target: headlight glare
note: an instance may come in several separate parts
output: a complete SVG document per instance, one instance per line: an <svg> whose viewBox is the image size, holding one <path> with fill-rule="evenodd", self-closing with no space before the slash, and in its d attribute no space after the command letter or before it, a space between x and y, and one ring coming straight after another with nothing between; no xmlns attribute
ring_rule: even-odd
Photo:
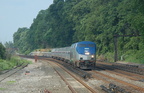
<svg viewBox="0 0 144 93"><path fill-rule="evenodd" d="M94 58L94 55L90 56L93 58Z"/></svg>
<svg viewBox="0 0 144 93"><path fill-rule="evenodd" d="M86 51L85 55L89 55L91 53L87 52Z"/></svg>

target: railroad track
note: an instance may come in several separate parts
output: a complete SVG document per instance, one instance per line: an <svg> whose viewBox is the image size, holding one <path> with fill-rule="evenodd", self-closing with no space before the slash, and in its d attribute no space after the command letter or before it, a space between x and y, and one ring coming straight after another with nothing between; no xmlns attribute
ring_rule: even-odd
<svg viewBox="0 0 144 93"><path fill-rule="evenodd" d="M144 75L136 73L134 73L131 71L123 70L122 68L120 69L116 68L118 67L113 67L115 66L111 63L101 62L97 62L97 67L100 68L106 68L104 69L108 71L106 72L109 72L117 74L117 75L125 77L130 79L133 80L141 82L144 82ZM137 66L130 66L132 67L131 70L133 67L133 72L135 68L136 70L137 68ZM140 69L143 70L142 66ZM129 64L127 68L128 70L129 66ZM144 71L140 72L143 73L144 73ZM124 66L123 63L122 66Z"/></svg>
<svg viewBox="0 0 144 93"><path fill-rule="evenodd" d="M131 89L136 90L140 92L144 91L144 88L138 86L127 82L116 78L112 77L108 75L102 74L104 73L99 72L99 69L98 71L94 70L92 71L87 71L89 72L85 71L91 75L91 78L95 78L96 79L101 80L107 84L108 86L108 83L110 88L111 88L111 91L113 86L114 88L115 89L112 89L116 91L116 90L117 89L117 91L118 91L122 91L119 93L130 93L126 91L132 91L128 89ZM121 75L117 73L112 71L107 71L110 73L116 74L120 76L125 76L123 77L129 78L132 80L139 80L135 78L133 78L131 76L131 78L127 76L127 77L125 75L121 74ZM118 85L123 86L123 85L127 87L125 88L124 89L120 87L115 85L113 85L118 83ZM58 63L60 63L61 61L54 60ZM62 65L66 64L64 63L62 61L61 65ZM111 83L114 82L116 83L113 84ZM102 86L99 87L102 87L103 85L103 89L104 88L103 84ZM114 87L114 86L118 87L117 88ZM110 89L106 89L109 91ZM115 92L113 92L113 93L117 93ZM103 68L102 70L104 70ZM98 75L95 75L96 74ZM103 77L105 78L102 78Z"/></svg>
<svg viewBox="0 0 144 93"><path fill-rule="evenodd" d="M69 71L64 67L58 63L53 61L48 61L49 63L61 78L66 84L71 91L73 93L97 93L96 90L93 89L85 83L71 72ZM75 86L76 85L78 86Z"/></svg>
<svg viewBox="0 0 144 93"><path fill-rule="evenodd" d="M106 67L112 68L115 69L123 70L124 71L133 73L141 75L144 75L144 66L136 65L125 64L117 63L113 63L105 62L97 61L97 64L100 64Z"/></svg>
<svg viewBox="0 0 144 93"><path fill-rule="evenodd" d="M126 86L127 88L128 90L128 88L133 89L139 91L140 91L140 93L144 91L144 88L140 86L138 86L132 83L119 79L115 77L113 77L107 74L102 73L98 71L93 71L91 72L93 76L94 77L98 76L96 77L100 76L98 77L105 77L100 79L102 80L106 83L109 84L113 82L122 86ZM94 75L94 73L95 73L95 74ZM130 90L129 89L129 91L130 91Z"/></svg>
<svg viewBox="0 0 144 93"><path fill-rule="evenodd" d="M144 75L144 68L140 68L140 67L136 65L132 65L124 64L116 63L111 65L113 66L113 67L117 69L123 70L129 72L136 73L137 74Z"/></svg>
<svg viewBox="0 0 144 93"><path fill-rule="evenodd" d="M53 61L54 61L62 65L66 68L73 72L79 76L86 80L91 78L92 75L89 73L88 73L85 71L78 68L72 67L73 66L67 63L65 63L61 61L54 59L47 59Z"/></svg>
<svg viewBox="0 0 144 93"><path fill-rule="evenodd" d="M0 75L0 82L1 82L13 75L24 68L29 64L27 63L22 63L21 65L17 66L14 68L10 70L6 71Z"/></svg>
<svg viewBox="0 0 144 93"><path fill-rule="evenodd" d="M124 77L131 79L131 80L140 81L144 79L144 76L142 75L137 74L128 72L126 71L121 70L113 68L114 67L107 65L109 66L101 64L97 64L97 68L102 69L110 73L111 73Z"/></svg>
<svg viewBox="0 0 144 93"><path fill-rule="evenodd" d="M143 75L133 74L135 73L126 72L122 70L121 70L111 67L111 65L105 66L107 65L99 64L98 62L97 68L95 70L91 71L87 71L81 70L77 68L73 68L71 65L69 66L68 67L69 64L67 64L59 60L57 60L50 58L41 58L41 60L54 61L58 66L59 64L61 68L62 67L63 71L64 69L68 69L71 70L66 73L69 73L71 71L79 75L84 78L83 76L87 75L89 80L92 79L100 80L100 81L104 82L104 85L98 86L100 87L104 90L107 90L107 93L117 93L117 92L111 91L113 92L108 92L109 90L113 90L117 91L114 89L121 90L121 92L118 92L119 93L127 93L131 92L132 93L142 93L144 91L143 85L137 85L133 83L134 82L143 84L143 82L137 82L139 81L138 77L139 78L143 79ZM118 77L121 77L126 78L132 82L129 82L128 82L124 80L119 79ZM57 73L62 74L58 72L60 70L55 69ZM117 77L113 77L112 75L117 75ZM69 84L68 82L66 84L71 88ZM66 79L63 79L63 81L67 81ZM107 89L107 87L110 87L110 89ZM129 92L127 92L122 92L125 91L124 90ZM76 90L74 89L69 89L72 90ZM97 92L94 90L96 92L91 92L93 93ZM73 74L72 74L72 75L76 76ZM60 77L63 78L65 77ZM99 89L98 87L97 89ZM75 93L74 91L73 93ZM133 76L135 77L132 77Z"/></svg>

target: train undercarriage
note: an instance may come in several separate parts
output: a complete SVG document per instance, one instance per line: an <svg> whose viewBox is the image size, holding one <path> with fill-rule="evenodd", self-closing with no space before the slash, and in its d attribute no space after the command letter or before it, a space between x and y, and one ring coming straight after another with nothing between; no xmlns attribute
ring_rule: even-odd
<svg viewBox="0 0 144 93"><path fill-rule="evenodd" d="M82 69L94 69L96 65L96 62L94 61L85 60L87 61L82 61L74 62L73 66L74 65L76 67L78 67Z"/></svg>

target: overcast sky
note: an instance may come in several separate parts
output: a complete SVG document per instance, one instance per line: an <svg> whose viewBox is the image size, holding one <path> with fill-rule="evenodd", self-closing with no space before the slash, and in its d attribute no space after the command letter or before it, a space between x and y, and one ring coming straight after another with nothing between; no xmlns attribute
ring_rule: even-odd
<svg viewBox="0 0 144 93"><path fill-rule="evenodd" d="M3 44L7 41L7 42L9 41L13 41L13 36L14 32L15 32L19 29L17 28L27 27L29 28L33 22L33 19L36 18L37 15L40 10L44 10L48 8L53 2L53 0L0 0L0 42L4 43Z"/></svg>

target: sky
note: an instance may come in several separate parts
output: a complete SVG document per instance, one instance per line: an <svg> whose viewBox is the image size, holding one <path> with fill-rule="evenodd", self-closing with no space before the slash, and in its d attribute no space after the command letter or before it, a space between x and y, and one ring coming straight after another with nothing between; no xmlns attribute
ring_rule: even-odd
<svg viewBox="0 0 144 93"><path fill-rule="evenodd" d="M33 19L36 18L36 17L40 10L44 10L48 8L53 2L53 0L0 0L0 42L2 42L4 44L6 42L12 41L13 43L13 35L16 31L17 33L18 28L26 27L29 28L33 22Z"/></svg>

